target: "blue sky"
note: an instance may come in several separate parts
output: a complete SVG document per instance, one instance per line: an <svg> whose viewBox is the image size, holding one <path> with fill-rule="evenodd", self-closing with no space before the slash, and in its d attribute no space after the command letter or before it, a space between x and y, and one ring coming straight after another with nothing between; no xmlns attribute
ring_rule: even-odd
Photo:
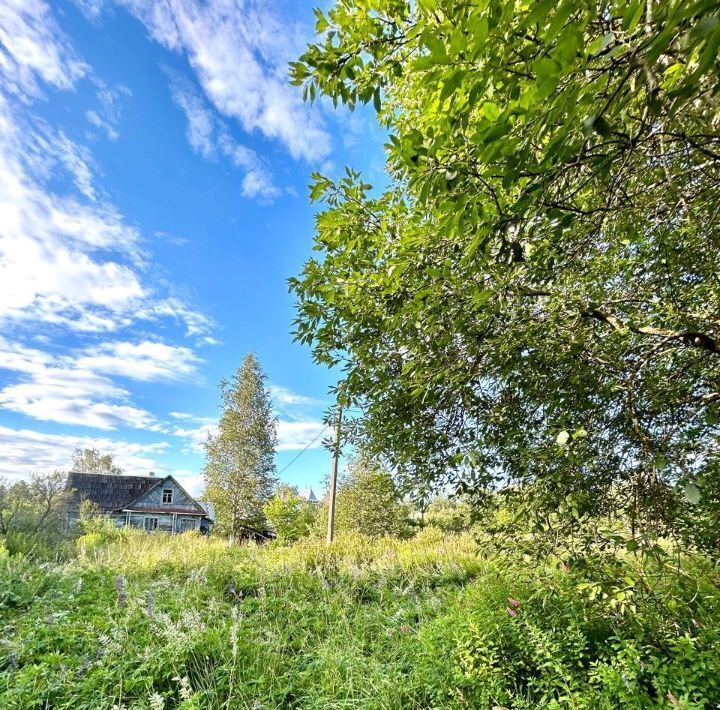
<svg viewBox="0 0 720 710"><path fill-rule="evenodd" d="M314 209L307 201L308 174L315 169L335 177L346 165L362 170L368 182L383 182L383 138L370 111L348 112L325 104L303 105L298 90L287 83L287 62L296 58L312 35L312 3L215 0L79 0L75 1L5 0L0 7L0 475L11 480L44 471L68 468L75 447L93 446L112 453L128 473L171 472L196 493L201 487L202 443L218 418L218 380L233 373L247 351L254 350L267 374L279 420L278 469L283 469L322 429L321 418L335 374L313 365L309 352L292 341L293 300L285 283L311 254ZM329 454L320 447L322 436L281 475L292 484L317 486L328 472Z"/></svg>

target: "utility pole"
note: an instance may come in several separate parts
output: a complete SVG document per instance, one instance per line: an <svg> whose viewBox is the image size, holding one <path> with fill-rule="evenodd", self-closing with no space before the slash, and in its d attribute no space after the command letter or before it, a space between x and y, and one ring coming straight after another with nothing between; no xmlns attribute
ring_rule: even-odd
<svg viewBox="0 0 720 710"><path fill-rule="evenodd" d="M336 497L337 477L340 448L340 431L342 419L342 406L339 404L338 411L332 467L331 471L329 497L328 527L327 534L327 544L331 544L334 537L334 527L335 517Z"/></svg>

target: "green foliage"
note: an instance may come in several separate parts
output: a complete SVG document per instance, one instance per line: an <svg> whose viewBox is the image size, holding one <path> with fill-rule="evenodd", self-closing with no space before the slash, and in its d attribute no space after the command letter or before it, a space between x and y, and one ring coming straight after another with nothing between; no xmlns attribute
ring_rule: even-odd
<svg viewBox="0 0 720 710"><path fill-rule="evenodd" d="M275 496L264 505L264 513L276 534L276 539L283 543L293 542L310 535L317 512L317 506L303 499L299 496L296 488L281 484L276 492Z"/></svg>
<svg viewBox="0 0 720 710"><path fill-rule="evenodd" d="M121 538L82 551L78 558L62 565L38 565L21 556L0 556L0 707L7 710L110 708L303 708L519 708L713 708L720 700L720 599L718 570L702 559L683 556L681 569L628 555L604 559L599 555L569 566L552 557L531 564L515 553L487 554L467 535L448 536L428 527L411 540L340 535L331 547L311 539L293 545L229 546L221 539L187 533L173 537L125 531Z"/></svg>
<svg viewBox="0 0 720 710"><path fill-rule="evenodd" d="M122 468L116 465L112 454L101 454L100 450L88 448L81 449L77 448L74 453L72 469L74 471L93 473L105 473L119 475L123 473Z"/></svg>
<svg viewBox="0 0 720 710"><path fill-rule="evenodd" d="M77 544L82 551L87 552L103 545L122 539L125 529L116 527L114 523L99 511L96 506L89 501L83 501L80 505L80 517L79 521L81 533L77 539Z"/></svg>
<svg viewBox="0 0 720 710"><path fill-rule="evenodd" d="M410 530L408 515L408 508L402 501L400 493L392 477L380 463L364 455L360 454L350 461L347 472L339 477L337 486L335 524L337 531L344 533L354 532L373 537L380 537L389 535L402 537L408 535ZM316 529L323 535L327 527L327 506L323 505L317 518Z"/></svg>
<svg viewBox="0 0 720 710"><path fill-rule="evenodd" d="M0 479L0 544L12 554L22 553L42 557L54 553L62 542L65 522L65 475L59 472L50 474L33 476L30 481L19 481L12 484Z"/></svg>
<svg viewBox="0 0 720 710"><path fill-rule="evenodd" d="M273 415L269 395L265 386L265 376L254 354L249 353L231 380L221 380L222 413L217 434L208 436L204 474L207 486L203 497L214 504L217 517L217 532L227 534L233 540L238 540L255 531L262 532L265 527L263 507L272 495L276 481L274 457L277 439L276 430L277 422Z"/></svg>
<svg viewBox="0 0 720 710"><path fill-rule="evenodd" d="M385 455L410 488L421 489L445 484L477 494L508 485L533 497L536 508L626 514L655 535L678 525L703 492L693 477L717 476L720 339L720 236L716 211L720 200L719 76L717 70L720 21L716 2L634 1L419 0L343 0L318 16L318 39L293 66L293 79L313 98L321 93L348 105L373 102L388 133L389 189L378 195L351 170L337 183L315 174L310 198L326 203L316 220L316 258L290 283L298 299L297 338L311 345L318 362L343 366L343 404L360 407L366 415L348 428L349 438L372 454ZM684 497L671 488L678 481Z"/></svg>
<svg viewBox="0 0 720 710"><path fill-rule="evenodd" d="M435 527L447 533L453 533L462 532L470 529L472 522L472 517L470 505L464 501L456 499L443 497L435 497L423 512L422 519L424 525Z"/></svg>

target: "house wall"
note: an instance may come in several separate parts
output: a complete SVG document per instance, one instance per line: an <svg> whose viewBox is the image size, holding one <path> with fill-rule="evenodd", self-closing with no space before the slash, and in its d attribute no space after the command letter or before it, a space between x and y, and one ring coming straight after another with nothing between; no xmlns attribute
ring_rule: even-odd
<svg viewBox="0 0 720 710"><path fill-rule="evenodd" d="M146 508L153 509L170 507L179 512L183 511L194 512L198 511L196 503L172 480L167 480L146 493L144 496L132 503L132 509L134 510ZM173 489L173 499L172 504L162 503L163 489Z"/></svg>
<svg viewBox="0 0 720 710"><path fill-rule="evenodd" d="M130 513L124 512L119 514L115 514L111 517L116 527L122 527L128 524L132 527L146 529L145 524L147 519L157 518L157 527L153 530L161 532L173 532L173 515L161 513L144 513L132 512ZM176 517L176 524L175 531L176 533L194 530L200 530L201 526L200 516L184 516L179 513Z"/></svg>

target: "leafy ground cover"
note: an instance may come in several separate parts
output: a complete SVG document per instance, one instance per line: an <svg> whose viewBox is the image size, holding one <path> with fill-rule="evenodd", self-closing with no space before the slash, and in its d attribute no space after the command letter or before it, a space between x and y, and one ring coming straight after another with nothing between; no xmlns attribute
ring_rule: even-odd
<svg viewBox="0 0 720 710"><path fill-rule="evenodd" d="M329 550L321 541L305 540L290 546L237 546L188 534L173 538L129 532L107 541L97 534L87 536L73 560L41 564L20 556L0 555L0 708L419 708L583 708L714 707L720 700L720 595L717 571L705 560L684 559L683 572L673 576L631 555L566 564L552 558L542 563L503 553L485 554L470 535L447 536L429 528L411 540L342 537Z"/></svg>

